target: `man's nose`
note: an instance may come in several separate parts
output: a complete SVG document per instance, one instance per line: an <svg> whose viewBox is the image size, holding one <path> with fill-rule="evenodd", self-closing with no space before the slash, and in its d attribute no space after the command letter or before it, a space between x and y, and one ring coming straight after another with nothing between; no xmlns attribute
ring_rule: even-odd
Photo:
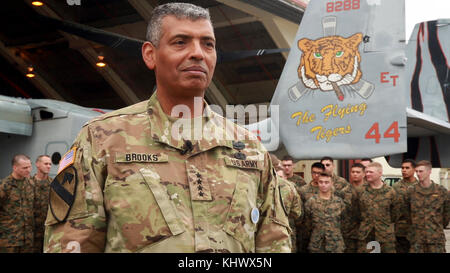
<svg viewBox="0 0 450 273"><path fill-rule="evenodd" d="M190 58L192 58L196 59L201 60L204 58L204 50L202 46L201 41L193 41L191 45Z"/></svg>

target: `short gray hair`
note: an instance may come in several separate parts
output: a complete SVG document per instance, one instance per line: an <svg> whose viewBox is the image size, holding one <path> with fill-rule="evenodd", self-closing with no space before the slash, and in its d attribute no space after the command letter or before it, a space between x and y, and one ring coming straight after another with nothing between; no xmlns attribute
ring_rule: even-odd
<svg viewBox="0 0 450 273"><path fill-rule="evenodd" d="M147 41L150 41L155 47L159 46L160 39L162 35L161 27L163 18L167 16L172 15L179 19L188 19L194 21L201 19L207 20L211 22L210 15L208 10L198 6L192 4L186 3L169 3L158 6L154 9L150 20L148 26L146 36Z"/></svg>

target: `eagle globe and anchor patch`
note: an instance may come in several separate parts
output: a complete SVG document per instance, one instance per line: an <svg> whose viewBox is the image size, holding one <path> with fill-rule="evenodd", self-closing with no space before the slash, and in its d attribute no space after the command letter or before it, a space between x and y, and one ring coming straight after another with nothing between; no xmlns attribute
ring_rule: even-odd
<svg viewBox="0 0 450 273"><path fill-rule="evenodd" d="M74 204L78 181L77 173L76 169L72 166L74 161L76 152L76 147L64 155L63 159L60 161L59 172L50 185L49 204L50 210L54 218L59 222L64 222L69 214L73 204Z"/></svg>

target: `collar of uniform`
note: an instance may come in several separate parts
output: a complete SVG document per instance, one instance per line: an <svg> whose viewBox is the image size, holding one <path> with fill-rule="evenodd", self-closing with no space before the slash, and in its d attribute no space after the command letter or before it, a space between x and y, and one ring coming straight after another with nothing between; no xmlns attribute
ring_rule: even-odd
<svg viewBox="0 0 450 273"><path fill-rule="evenodd" d="M314 183L314 180L311 180L309 184L310 186L314 187L318 187L318 185L315 181Z"/></svg>
<svg viewBox="0 0 450 273"><path fill-rule="evenodd" d="M416 178L413 182L408 182L404 179L403 178L397 183L401 183L402 185L409 186L414 185L419 182L418 181Z"/></svg>
<svg viewBox="0 0 450 273"><path fill-rule="evenodd" d="M436 187L434 181L431 180L431 184L430 186L426 188L421 186L420 182L418 183L417 184L416 191L424 195L426 195L430 194L434 192Z"/></svg>
<svg viewBox="0 0 450 273"><path fill-rule="evenodd" d="M388 186L383 182L382 187L378 189L375 189L371 187L370 183L367 183L366 187L367 191L371 192L372 193L380 193L388 190Z"/></svg>
<svg viewBox="0 0 450 273"><path fill-rule="evenodd" d="M148 102L147 112L149 116L151 137L154 141L168 145L179 150L184 150L185 143L183 139L176 139L172 137L171 130L173 123L178 119L170 117L163 111L156 95L155 91ZM211 140L205 138L203 134L205 125L209 122L213 122L216 126L205 131L210 134L213 129L215 136L223 136L224 131L222 127L217 124L218 115L213 112L205 100L203 98L204 107L204 111L202 119L202 134L200 140L191 140L193 147L192 153L208 150L214 147L221 146L232 148L232 141L228 141L223 138L212 137Z"/></svg>

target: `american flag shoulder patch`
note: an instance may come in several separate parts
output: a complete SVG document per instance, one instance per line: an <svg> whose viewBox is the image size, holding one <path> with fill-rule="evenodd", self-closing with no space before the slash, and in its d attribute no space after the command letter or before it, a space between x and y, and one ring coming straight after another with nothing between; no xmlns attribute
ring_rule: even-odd
<svg viewBox="0 0 450 273"><path fill-rule="evenodd" d="M69 166L70 166L74 163L76 154L77 147L74 147L66 153L60 161L58 170L57 174L58 174Z"/></svg>

